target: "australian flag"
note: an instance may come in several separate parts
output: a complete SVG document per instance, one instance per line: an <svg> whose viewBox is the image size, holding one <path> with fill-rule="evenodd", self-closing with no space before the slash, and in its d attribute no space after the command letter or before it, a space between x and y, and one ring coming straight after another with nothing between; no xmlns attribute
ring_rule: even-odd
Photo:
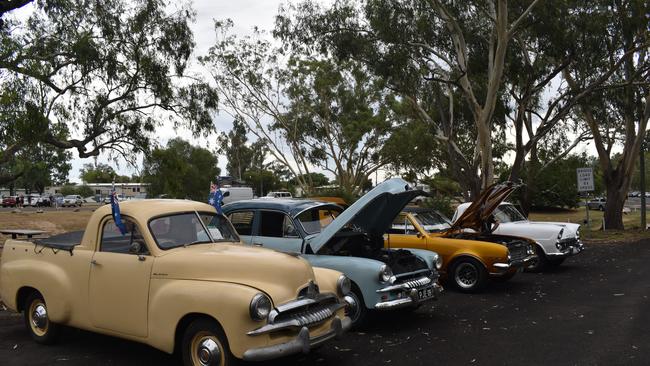
<svg viewBox="0 0 650 366"><path fill-rule="evenodd" d="M116 225L119 229L122 235L125 235L127 232L126 226L124 224L121 218L119 203L114 187L113 187L110 198L112 211L112 216Z"/></svg>
<svg viewBox="0 0 650 366"><path fill-rule="evenodd" d="M223 214L222 210L221 205L223 198L223 194L220 189L218 185L219 184L211 183L210 187L210 191L208 199L208 203L213 206L215 207L215 208L219 214Z"/></svg>

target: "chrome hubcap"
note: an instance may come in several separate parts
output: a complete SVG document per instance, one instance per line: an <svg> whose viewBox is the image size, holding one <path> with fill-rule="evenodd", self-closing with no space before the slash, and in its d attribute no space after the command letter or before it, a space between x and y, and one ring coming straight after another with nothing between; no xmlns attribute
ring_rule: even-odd
<svg viewBox="0 0 650 366"><path fill-rule="evenodd" d="M467 289L473 287L477 283L478 279L478 272L476 268L472 264L468 263L462 263L456 268L455 278L455 282L460 286Z"/></svg>
<svg viewBox="0 0 650 366"><path fill-rule="evenodd" d="M197 353L197 357L201 365L206 366L220 365L221 357L221 351L219 345L213 340L208 338L201 341L198 348Z"/></svg>
<svg viewBox="0 0 650 366"><path fill-rule="evenodd" d="M45 306L41 304L38 304L34 309L32 313L32 324L37 328L42 330L46 328L47 324L47 312Z"/></svg>
<svg viewBox="0 0 650 366"><path fill-rule="evenodd" d="M347 306L346 313L351 319L353 323L357 321L359 317L359 303L355 293L350 292L352 293L350 293L344 297L345 302L346 300Z"/></svg>

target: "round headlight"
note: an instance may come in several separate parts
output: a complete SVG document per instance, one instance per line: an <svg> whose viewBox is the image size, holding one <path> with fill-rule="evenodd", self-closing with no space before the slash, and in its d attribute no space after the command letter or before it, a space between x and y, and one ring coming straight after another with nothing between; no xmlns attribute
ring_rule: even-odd
<svg viewBox="0 0 650 366"><path fill-rule="evenodd" d="M443 264L443 260L441 256L439 255L438 254L435 258L434 263L437 270L440 270Z"/></svg>
<svg viewBox="0 0 650 366"><path fill-rule="evenodd" d="M393 277L393 273L389 266L388 266L384 264L384 265L381 266L379 273L379 280L383 282L391 282L391 281Z"/></svg>
<svg viewBox="0 0 650 366"><path fill-rule="evenodd" d="M341 275L338 279L337 284L337 289L339 293L340 296L344 296L348 294L351 290L351 281L345 275Z"/></svg>
<svg viewBox="0 0 650 366"><path fill-rule="evenodd" d="M267 318L272 308L272 304L270 298L266 295L262 293L258 293L252 298L249 309L251 318L256 321L260 321Z"/></svg>
<svg viewBox="0 0 650 366"><path fill-rule="evenodd" d="M576 238L579 239L580 237L580 230L578 230L580 229L576 230Z"/></svg>

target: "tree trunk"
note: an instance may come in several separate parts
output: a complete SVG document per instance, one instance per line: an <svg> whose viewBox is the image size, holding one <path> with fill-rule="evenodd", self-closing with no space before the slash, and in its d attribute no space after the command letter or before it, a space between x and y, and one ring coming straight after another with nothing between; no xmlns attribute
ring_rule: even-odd
<svg viewBox="0 0 650 366"><path fill-rule="evenodd" d="M627 190L615 189L609 189L607 192L605 212L604 215L604 229L609 230L623 230L624 228L622 219L623 215L622 211L626 200L626 194Z"/></svg>

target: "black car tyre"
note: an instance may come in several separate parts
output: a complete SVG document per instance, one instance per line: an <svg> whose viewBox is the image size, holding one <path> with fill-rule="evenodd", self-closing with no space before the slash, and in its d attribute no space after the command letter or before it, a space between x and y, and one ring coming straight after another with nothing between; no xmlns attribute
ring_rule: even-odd
<svg viewBox="0 0 650 366"><path fill-rule="evenodd" d="M363 326L367 325L369 317L369 310L366 306L364 301L361 292L356 284L353 284L352 289L345 297L345 301L347 302L346 315L351 319L353 328L356 329L362 328Z"/></svg>
<svg viewBox="0 0 650 366"><path fill-rule="evenodd" d="M561 265L564 261L567 258L559 258L557 259L552 259L548 261L549 266L553 267L557 267Z"/></svg>
<svg viewBox="0 0 650 366"><path fill-rule="evenodd" d="M57 341L60 331L60 326L50 321L48 314L47 306L41 294L37 292L33 292L26 298L24 309L24 319L25 325L33 340L42 344L52 344Z"/></svg>
<svg viewBox="0 0 650 366"><path fill-rule="evenodd" d="M234 358L230 351L227 339L221 327L216 321L206 318L200 318L192 322L185 330L182 341L182 358L184 366L228 366L233 365Z"/></svg>
<svg viewBox="0 0 650 366"><path fill-rule="evenodd" d="M473 258L463 258L453 262L450 274L450 279L455 287L461 292L472 293L480 291L486 284L488 277L487 271L481 262Z"/></svg>

